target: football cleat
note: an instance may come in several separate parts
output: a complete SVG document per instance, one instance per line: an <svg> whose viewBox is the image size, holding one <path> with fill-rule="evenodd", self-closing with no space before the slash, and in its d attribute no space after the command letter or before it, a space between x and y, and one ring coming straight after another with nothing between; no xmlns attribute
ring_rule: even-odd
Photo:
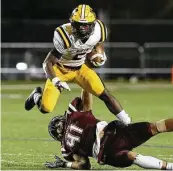
<svg viewBox="0 0 173 171"><path fill-rule="evenodd" d="M29 96L26 100L25 103L25 109L28 111L32 109L35 105L34 99L34 95L35 93L39 93L42 94L42 90L41 87L36 87Z"/></svg>

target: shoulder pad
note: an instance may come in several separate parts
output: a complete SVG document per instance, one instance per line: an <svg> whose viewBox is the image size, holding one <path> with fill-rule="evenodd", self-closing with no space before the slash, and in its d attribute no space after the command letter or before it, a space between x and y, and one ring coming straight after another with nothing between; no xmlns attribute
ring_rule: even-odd
<svg viewBox="0 0 173 171"><path fill-rule="evenodd" d="M62 25L62 26L69 36L72 35L72 28L71 23L69 23Z"/></svg>
<svg viewBox="0 0 173 171"><path fill-rule="evenodd" d="M101 32L100 35L101 33L100 37L100 41L98 42L104 42L106 40L107 36L107 29L105 25L101 20L97 20L98 25L99 24Z"/></svg>
<svg viewBox="0 0 173 171"><path fill-rule="evenodd" d="M65 28L67 27L63 26L59 26L61 27L57 27L55 31L57 32L60 38L64 45L64 49L67 49L71 47L71 41L69 37L69 35L66 29Z"/></svg>

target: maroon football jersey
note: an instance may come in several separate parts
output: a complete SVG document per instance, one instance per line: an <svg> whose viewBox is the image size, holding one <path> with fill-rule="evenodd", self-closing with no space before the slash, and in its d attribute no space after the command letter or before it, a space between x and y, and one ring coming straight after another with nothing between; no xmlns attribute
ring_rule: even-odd
<svg viewBox="0 0 173 171"><path fill-rule="evenodd" d="M92 148L95 140L96 126L96 125L98 121L93 115L91 111L83 112L81 112L77 111L76 107L76 103L74 103L77 98L71 102L67 111L67 119L66 123L65 130L62 142L62 149L61 149L63 157L70 159L69 158L71 154L77 154L81 156L92 156Z"/></svg>
<svg viewBox="0 0 173 171"><path fill-rule="evenodd" d="M152 137L151 129L150 127L150 123L146 122L136 123L125 126L119 121L113 121L106 125L103 120L102 123L94 117L91 111L85 112L81 112L77 111L80 102L80 98L75 98L69 105L69 107L66 112L67 118L65 129L65 133L63 137L61 150L62 152L62 156L67 160L73 160L72 154L77 154L80 156L87 157L91 156L95 158L98 163L106 164L117 167L126 167L130 166L133 162L127 158L127 154L129 151L145 142ZM100 125L101 130L104 126L104 135L102 139L98 143L98 129ZM96 144L95 148L92 147ZM97 126L97 132L96 129L96 124Z"/></svg>

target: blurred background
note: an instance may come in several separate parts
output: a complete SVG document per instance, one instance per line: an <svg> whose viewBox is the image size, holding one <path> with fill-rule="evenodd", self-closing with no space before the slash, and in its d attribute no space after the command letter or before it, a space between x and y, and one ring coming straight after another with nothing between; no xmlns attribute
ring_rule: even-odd
<svg viewBox="0 0 173 171"><path fill-rule="evenodd" d="M1 80L41 80L45 77L42 68L42 63L48 52L53 46L52 42L54 29L61 24L69 22L69 17L73 9L79 4L84 3L91 5L100 19L106 24L109 33L107 41L105 44L108 60L106 64L103 68L97 69L97 72L105 79L123 79L142 80L149 79L153 80L158 79L171 80L171 68L173 65L173 0L110 0L106 2L105 0L86 1L76 0L63 1L57 0L19 0L15 1L7 0L2 0L1 9L2 12L1 17L2 40L1 49Z"/></svg>

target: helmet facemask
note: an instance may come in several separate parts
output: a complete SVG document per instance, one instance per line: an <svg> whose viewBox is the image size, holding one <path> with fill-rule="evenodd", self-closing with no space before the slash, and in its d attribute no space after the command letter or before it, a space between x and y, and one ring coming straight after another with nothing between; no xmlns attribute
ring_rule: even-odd
<svg viewBox="0 0 173 171"><path fill-rule="evenodd" d="M71 21L72 27L72 32L75 38L82 40L88 39L93 32L94 30L95 22L89 23L84 23L73 21L72 23Z"/></svg>
<svg viewBox="0 0 173 171"><path fill-rule="evenodd" d="M72 32L73 36L77 39L79 39L83 41L88 39L93 32L95 24L96 18L96 14L94 13L92 8L88 5L84 4L80 4L79 6L74 9L70 17L70 21L72 26Z"/></svg>
<svg viewBox="0 0 173 171"><path fill-rule="evenodd" d="M48 129L49 133L53 139L54 138L56 140L61 141L63 136L65 123L65 116L57 116L53 118L50 122L48 126Z"/></svg>

